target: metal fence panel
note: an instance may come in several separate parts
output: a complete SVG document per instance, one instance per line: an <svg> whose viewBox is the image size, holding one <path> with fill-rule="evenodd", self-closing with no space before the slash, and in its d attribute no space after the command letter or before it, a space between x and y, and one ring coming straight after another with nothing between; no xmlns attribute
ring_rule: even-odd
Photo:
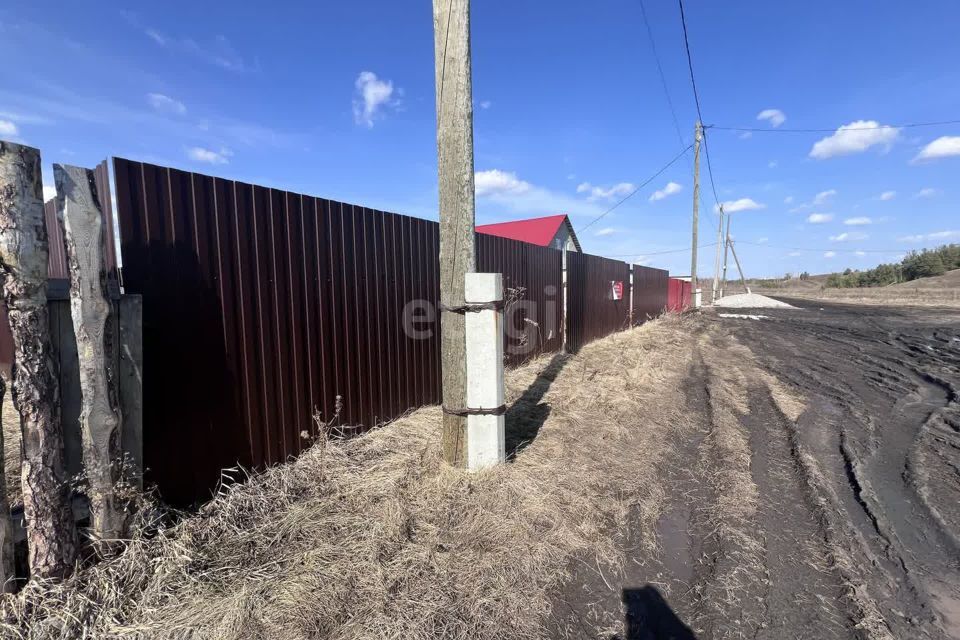
<svg viewBox="0 0 960 640"><path fill-rule="evenodd" d="M665 270L633 265L633 293L632 297L633 311L633 325L639 325L662 314L666 310L667 304L668 282L668 272Z"/></svg>
<svg viewBox="0 0 960 640"><path fill-rule="evenodd" d="M567 252L568 302L567 339L568 349L576 353L586 343L629 327L629 266L624 262L577 252ZM613 282L621 282L623 287L621 300L614 300Z"/></svg>

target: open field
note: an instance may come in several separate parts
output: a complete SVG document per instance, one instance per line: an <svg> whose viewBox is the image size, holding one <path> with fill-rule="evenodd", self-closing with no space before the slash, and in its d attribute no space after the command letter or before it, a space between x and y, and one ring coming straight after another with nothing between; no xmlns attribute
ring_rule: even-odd
<svg viewBox="0 0 960 640"><path fill-rule="evenodd" d="M943 309L872 308L791 299L801 309L724 310L681 319L672 316L590 344L574 356L554 355L508 372L508 465L473 476L439 464L439 411L428 407L353 441L320 440L300 458L226 491L195 516L134 538L125 552L48 591L32 589L2 605L3 632L12 637L121 636L220 638L765 638L960 639L960 312Z"/></svg>
<svg viewBox="0 0 960 640"><path fill-rule="evenodd" d="M754 282L750 284L754 291L768 295L777 295L863 304L886 305L960 307L960 270L953 270L941 276L920 279L882 287L836 288L825 288L826 276L813 276L808 280L803 281L795 279L789 281L767 280Z"/></svg>

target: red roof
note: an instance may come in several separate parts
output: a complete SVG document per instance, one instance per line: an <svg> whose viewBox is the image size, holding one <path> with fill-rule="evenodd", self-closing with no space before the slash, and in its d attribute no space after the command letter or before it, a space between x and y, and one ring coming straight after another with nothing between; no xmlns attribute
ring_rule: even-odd
<svg viewBox="0 0 960 640"><path fill-rule="evenodd" d="M477 232L500 237L522 241L541 246L549 246L561 226L566 222L568 216L564 214L499 223L480 225L475 228Z"/></svg>

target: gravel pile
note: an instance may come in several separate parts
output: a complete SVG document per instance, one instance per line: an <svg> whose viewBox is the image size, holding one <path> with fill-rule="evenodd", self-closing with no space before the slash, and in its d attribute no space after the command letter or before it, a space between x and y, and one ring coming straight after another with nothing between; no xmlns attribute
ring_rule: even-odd
<svg viewBox="0 0 960 640"><path fill-rule="evenodd" d="M726 296L717 301L713 306L727 308L797 308L790 305L756 293L750 293L748 294L742 294Z"/></svg>

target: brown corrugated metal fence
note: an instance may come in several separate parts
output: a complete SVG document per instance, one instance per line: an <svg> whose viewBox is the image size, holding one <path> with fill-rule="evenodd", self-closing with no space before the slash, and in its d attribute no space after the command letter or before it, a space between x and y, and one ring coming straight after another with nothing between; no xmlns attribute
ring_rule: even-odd
<svg viewBox="0 0 960 640"><path fill-rule="evenodd" d="M633 293L632 297L633 311L633 325L639 325L662 314L667 306L668 271L664 270L637 265L633 265Z"/></svg>
<svg viewBox="0 0 960 640"><path fill-rule="evenodd" d="M568 298L567 339L567 348L575 353L587 343L628 327L630 307L629 290L629 265L621 261L570 251L567 255ZM621 300L614 300L612 282L621 282L623 286Z"/></svg>
<svg viewBox="0 0 960 640"><path fill-rule="evenodd" d="M439 296L438 223L342 203L117 158L114 164L125 292L143 295L143 355L144 455L149 479L157 483L166 499L183 503L207 496L220 477L220 469L238 465L258 467L283 461L308 447L318 430L312 415L348 433L357 433L421 405L436 404L441 396L437 304ZM510 365L563 347L562 251L480 234L476 239L478 271L503 273L508 296L513 293L506 317L505 356ZM622 262L578 253L568 253L569 346L576 347L629 325L629 266ZM623 281L623 300L612 301L610 282ZM635 308L646 309L662 304L657 302L635 302Z"/></svg>

